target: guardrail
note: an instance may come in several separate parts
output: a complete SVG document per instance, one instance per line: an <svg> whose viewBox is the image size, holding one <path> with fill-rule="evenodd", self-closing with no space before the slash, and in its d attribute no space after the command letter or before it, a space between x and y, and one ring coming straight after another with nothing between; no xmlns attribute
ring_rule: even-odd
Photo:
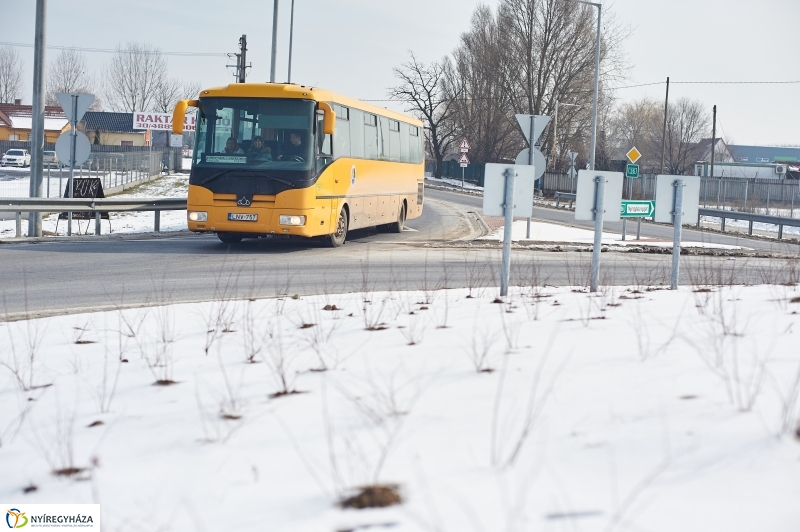
<svg viewBox="0 0 800 532"><path fill-rule="evenodd" d="M560 199L565 199L569 200L569 208L572 208L573 203L576 199L576 194L574 193L555 192L554 196L556 200L556 208L558 208L560 204Z"/></svg>
<svg viewBox="0 0 800 532"><path fill-rule="evenodd" d="M782 239L784 226L800 227L800 219L747 213L735 211L722 210L699 208L699 216L703 216L716 217L721 219L721 231L725 233L725 225L726 219L739 220L744 220L749 222L748 235L753 235L753 222L765 223L778 226L778 240ZM699 226L700 222L698 217L697 225Z"/></svg>
<svg viewBox="0 0 800 532"><path fill-rule="evenodd" d="M716 217L721 219L721 231L725 233L726 219L739 220L744 220L749 222L748 235L752 236L754 222L764 223L778 226L778 239L782 240L784 226L796 227L800 227L800 219L749 213L735 211L700 208L697 224L698 229L700 226L700 216ZM573 193L555 192L556 205L557 209L562 199L570 201L570 209L577 196Z"/></svg>
<svg viewBox="0 0 800 532"><path fill-rule="evenodd" d="M16 216L16 237L21 237L21 212L95 212L95 234L100 235L100 213L107 212L151 211L155 212L154 221L154 232L160 232L160 212L167 210L184 210L188 207L186 198L170 197L166 198L63 198L59 199L37 198L0 198L0 211L15 212Z"/></svg>

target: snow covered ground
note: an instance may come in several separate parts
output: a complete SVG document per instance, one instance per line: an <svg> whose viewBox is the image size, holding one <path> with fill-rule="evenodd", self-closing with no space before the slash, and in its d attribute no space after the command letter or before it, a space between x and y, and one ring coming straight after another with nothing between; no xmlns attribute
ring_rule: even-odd
<svg viewBox="0 0 800 532"><path fill-rule="evenodd" d="M786 286L754 286L670 291L606 287L596 296L567 288L517 289L502 303L492 289L346 294L281 299L208 302L0 323L0 454L0 500L33 503L100 503L106 530L463 531L796 531L800 518L800 442L793 436L800 414L799 288ZM403 503L379 509L343 509L337 503L364 485L396 485ZM165 292L153 294L156 302L169 299Z"/></svg>

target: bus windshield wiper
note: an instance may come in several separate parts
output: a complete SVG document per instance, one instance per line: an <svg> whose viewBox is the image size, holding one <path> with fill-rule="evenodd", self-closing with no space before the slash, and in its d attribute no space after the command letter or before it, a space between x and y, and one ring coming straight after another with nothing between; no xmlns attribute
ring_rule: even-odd
<svg viewBox="0 0 800 532"><path fill-rule="evenodd" d="M289 181L274 177L270 176L265 176L272 180L284 184L292 188L296 188L296 184L292 183Z"/></svg>
<svg viewBox="0 0 800 532"><path fill-rule="evenodd" d="M199 185L204 185L218 178L219 177L232 171L231 169L226 169L211 175L211 176L207 177L198 183L196 184Z"/></svg>

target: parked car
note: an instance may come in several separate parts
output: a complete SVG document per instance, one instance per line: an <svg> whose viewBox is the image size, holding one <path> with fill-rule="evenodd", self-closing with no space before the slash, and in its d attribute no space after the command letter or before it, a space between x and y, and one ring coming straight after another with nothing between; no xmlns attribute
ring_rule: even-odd
<svg viewBox="0 0 800 532"><path fill-rule="evenodd" d="M0 160L0 166L9 166L28 167L30 166L31 158L29 151L25 149L9 149Z"/></svg>
<svg viewBox="0 0 800 532"><path fill-rule="evenodd" d="M59 167L62 165L58 159L57 155L55 151L43 151L43 166L52 166Z"/></svg>

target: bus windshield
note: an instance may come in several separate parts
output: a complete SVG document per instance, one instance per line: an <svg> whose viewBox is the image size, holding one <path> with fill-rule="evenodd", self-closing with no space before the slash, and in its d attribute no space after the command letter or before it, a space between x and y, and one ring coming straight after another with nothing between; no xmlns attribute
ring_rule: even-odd
<svg viewBox="0 0 800 532"><path fill-rule="evenodd" d="M230 167L252 170L289 170L308 171L313 167L313 123L315 103L309 100L286 99L230 98L205 98L200 100L200 109L196 132L196 141L193 165L210 168Z"/></svg>

